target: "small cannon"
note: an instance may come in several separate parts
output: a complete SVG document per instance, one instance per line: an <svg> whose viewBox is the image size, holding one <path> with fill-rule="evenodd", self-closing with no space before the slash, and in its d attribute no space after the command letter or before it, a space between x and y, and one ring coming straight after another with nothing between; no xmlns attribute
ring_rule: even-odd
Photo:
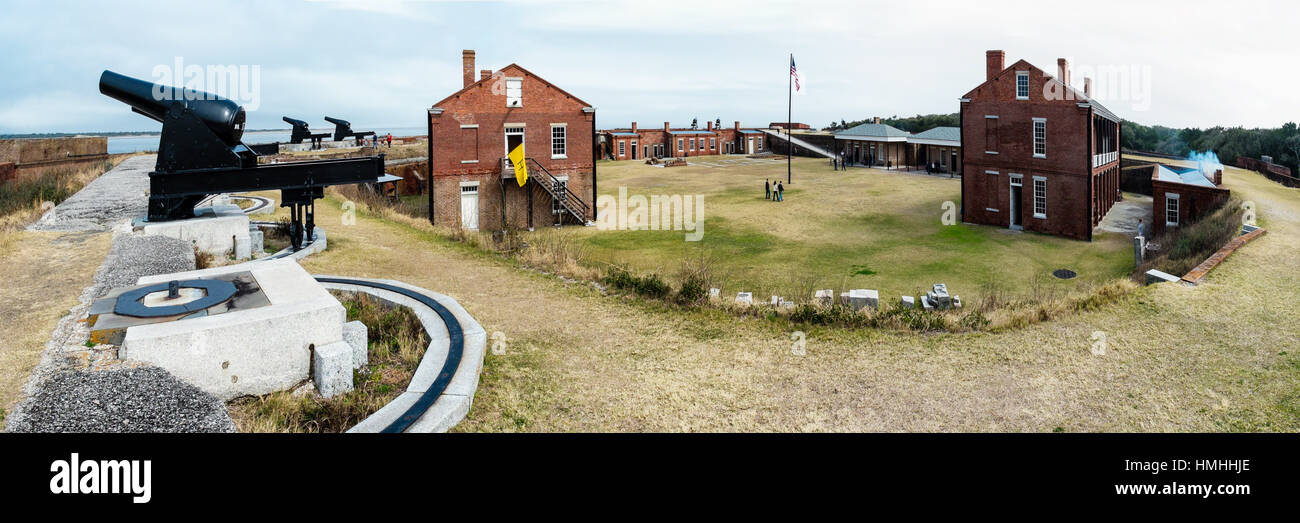
<svg viewBox="0 0 1300 523"><path fill-rule="evenodd" d="M377 134L373 131L365 131L357 132L352 130L350 122L343 120L325 116L325 120L335 125L335 130L333 138L335 142L342 141L347 138L355 138L359 146L362 139L366 136L374 136Z"/></svg>
<svg viewBox="0 0 1300 523"><path fill-rule="evenodd" d="M323 197L324 186L392 182L402 179L385 173L383 155L364 157L258 165L258 154L242 142L246 116L244 109L236 102L206 92L162 86L106 70L102 73L99 84L101 93L129 105L133 111L162 123L157 163L150 174L148 221L165 221L194 218L194 206L210 195L267 190L281 190L281 206L291 208L291 240L295 250L314 239L314 201Z"/></svg>
<svg viewBox="0 0 1300 523"><path fill-rule="evenodd" d="M290 143L295 144L303 143L304 140L310 140L312 144L312 149L320 149L323 138L329 137L330 133L311 133L308 125L305 121L299 120L285 116L281 119L292 126L292 131Z"/></svg>

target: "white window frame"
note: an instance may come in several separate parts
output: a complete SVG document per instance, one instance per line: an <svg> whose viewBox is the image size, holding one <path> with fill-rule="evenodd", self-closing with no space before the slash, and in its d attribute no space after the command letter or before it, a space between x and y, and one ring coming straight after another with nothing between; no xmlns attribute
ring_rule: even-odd
<svg viewBox="0 0 1300 523"><path fill-rule="evenodd" d="M567 123L550 123L551 133L551 159L567 159ZM557 129L562 130L559 143L561 151L558 155L555 151L556 147L556 136L555 134Z"/></svg>
<svg viewBox="0 0 1300 523"><path fill-rule="evenodd" d="M1031 131L1033 158L1045 159L1047 157L1046 150L1046 118L1032 118ZM1041 140L1039 134L1040 123L1042 129ZM1038 152L1040 143L1041 143L1042 153Z"/></svg>
<svg viewBox="0 0 1300 523"><path fill-rule="evenodd" d="M1179 217L1181 209L1180 195L1177 193L1165 193L1165 223L1166 227L1179 227ZM1173 205L1172 211L1174 220L1171 222L1169 219L1171 201Z"/></svg>
<svg viewBox="0 0 1300 523"><path fill-rule="evenodd" d="M689 141L689 150L691 151L695 151L696 149L696 139L694 138L690 138Z"/></svg>
<svg viewBox="0 0 1300 523"><path fill-rule="evenodd" d="M1029 71L1016 71L1016 100L1029 100L1029 94L1030 90L1029 81ZM1021 95L1022 79L1023 81L1023 95Z"/></svg>
<svg viewBox="0 0 1300 523"><path fill-rule="evenodd" d="M1046 178L1042 176L1032 176L1033 204L1033 218L1047 219L1047 191ZM1039 212L1040 206L1040 198L1042 212ZM1041 188L1041 196L1040 193L1040 186Z"/></svg>
<svg viewBox="0 0 1300 523"><path fill-rule="evenodd" d="M518 107L522 107L522 77L507 77L505 80L505 85L506 107L511 108Z"/></svg>
<svg viewBox="0 0 1300 523"><path fill-rule="evenodd" d="M684 146L684 142L686 141L682 138L678 138L677 141L677 150L679 153L685 151Z"/></svg>
<svg viewBox="0 0 1300 523"><path fill-rule="evenodd" d="M710 136L709 141L709 150L711 151L715 151L716 149L716 138Z"/></svg>
<svg viewBox="0 0 1300 523"><path fill-rule="evenodd" d="M763 136L759 136L755 138L757 138L756 145L756 150L760 151L763 150Z"/></svg>
<svg viewBox="0 0 1300 523"><path fill-rule="evenodd" d="M626 140L618 140L618 150L619 152L617 156L622 157L626 156Z"/></svg>

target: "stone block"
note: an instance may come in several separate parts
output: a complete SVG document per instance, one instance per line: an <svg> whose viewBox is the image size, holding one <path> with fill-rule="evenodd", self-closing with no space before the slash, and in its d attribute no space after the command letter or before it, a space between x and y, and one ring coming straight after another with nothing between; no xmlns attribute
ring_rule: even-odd
<svg viewBox="0 0 1300 523"><path fill-rule="evenodd" d="M256 308L181 320L128 327L119 351L121 359L145 362L164 368L177 377L223 400L245 395L259 395L287 389L308 378L312 360L308 346L320 347L336 342L342 343L342 327L346 320L345 308L293 260L270 260L179 273L142 277L137 283L145 284L210 277L227 273L250 272L270 305ZM350 371L352 353L349 348L348 354Z"/></svg>
<svg viewBox="0 0 1300 523"><path fill-rule="evenodd" d="M720 288L709 288L709 301L720 301Z"/></svg>
<svg viewBox="0 0 1300 523"><path fill-rule="evenodd" d="M748 292L739 292L736 297L735 302L737 305L748 306L752 305L753 303L752 293Z"/></svg>
<svg viewBox="0 0 1300 523"><path fill-rule="evenodd" d="M219 206L195 209L196 218L159 222L137 221L135 225L144 235L157 235L170 237L193 243L200 250L214 256L224 257L233 255L237 259L247 259L251 253L251 243L249 239L249 219L236 205Z"/></svg>
<svg viewBox="0 0 1300 523"><path fill-rule="evenodd" d="M962 306L960 296L953 296L952 303L952 307L957 308L961 308Z"/></svg>
<svg viewBox="0 0 1300 523"><path fill-rule="evenodd" d="M901 296L901 306L910 309L915 308L915 296Z"/></svg>
<svg viewBox="0 0 1300 523"><path fill-rule="evenodd" d="M783 299L779 296L773 295L770 299L770 305L774 307L779 307Z"/></svg>
<svg viewBox="0 0 1300 523"><path fill-rule="evenodd" d="M337 342L315 347L312 357L312 375L315 386L320 395L327 398L353 390L353 349L347 342Z"/></svg>
<svg viewBox="0 0 1300 523"><path fill-rule="evenodd" d="M879 294L877 290L867 289L853 289L849 291L849 305L855 310L860 310L866 307L874 309L878 307Z"/></svg>
<svg viewBox="0 0 1300 523"><path fill-rule="evenodd" d="M814 292L813 297L814 304L822 306L828 306L832 305L834 298L834 293L833 289L825 289L823 290L818 290Z"/></svg>
<svg viewBox="0 0 1300 523"><path fill-rule="evenodd" d="M256 228L250 228L249 233L249 242L251 246L251 252L254 254L264 254L265 252L264 232Z"/></svg>
<svg viewBox="0 0 1300 523"><path fill-rule="evenodd" d="M928 296L923 296L921 299L922 308L927 311L935 309L935 306Z"/></svg>
<svg viewBox="0 0 1300 523"><path fill-rule="evenodd" d="M352 321L344 324L342 328L343 341L347 343L352 349L353 358L352 363L352 368L359 368L364 365L368 364L368 327L363 323L359 321Z"/></svg>
<svg viewBox="0 0 1300 523"><path fill-rule="evenodd" d="M1146 284L1149 285L1157 283L1170 282L1176 282L1181 280L1181 278L1155 269L1151 269L1145 273L1146 275Z"/></svg>

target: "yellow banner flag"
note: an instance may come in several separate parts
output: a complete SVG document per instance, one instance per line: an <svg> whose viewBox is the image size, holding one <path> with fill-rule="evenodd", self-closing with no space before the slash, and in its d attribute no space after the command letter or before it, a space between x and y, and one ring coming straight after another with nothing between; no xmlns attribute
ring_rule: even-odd
<svg viewBox="0 0 1300 523"><path fill-rule="evenodd" d="M519 186L522 187L526 184L528 177L526 162L524 154L523 145L519 144L508 154L508 158L513 165L515 173L515 177Z"/></svg>

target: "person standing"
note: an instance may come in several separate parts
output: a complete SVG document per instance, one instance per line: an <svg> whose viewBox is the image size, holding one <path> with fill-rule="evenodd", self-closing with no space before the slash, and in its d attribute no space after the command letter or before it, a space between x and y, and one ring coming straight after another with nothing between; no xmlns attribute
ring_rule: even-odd
<svg viewBox="0 0 1300 523"><path fill-rule="evenodd" d="M770 183L770 179L765 179L765 199L769 200L772 199L772 187Z"/></svg>
<svg viewBox="0 0 1300 523"><path fill-rule="evenodd" d="M784 188L782 183L778 180L776 187L776 201L781 202L783 201L783 192Z"/></svg>
<svg viewBox="0 0 1300 523"><path fill-rule="evenodd" d="M391 149L392 143L392 136L391 132L387 134L387 147Z"/></svg>
<svg viewBox="0 0 1300 523"><path fill-rule="evenodd" d="M1137 232L1136 236L1145 238L1144 229L1144 225L1143 220L1139 218L1137 226Z"/></svg>

